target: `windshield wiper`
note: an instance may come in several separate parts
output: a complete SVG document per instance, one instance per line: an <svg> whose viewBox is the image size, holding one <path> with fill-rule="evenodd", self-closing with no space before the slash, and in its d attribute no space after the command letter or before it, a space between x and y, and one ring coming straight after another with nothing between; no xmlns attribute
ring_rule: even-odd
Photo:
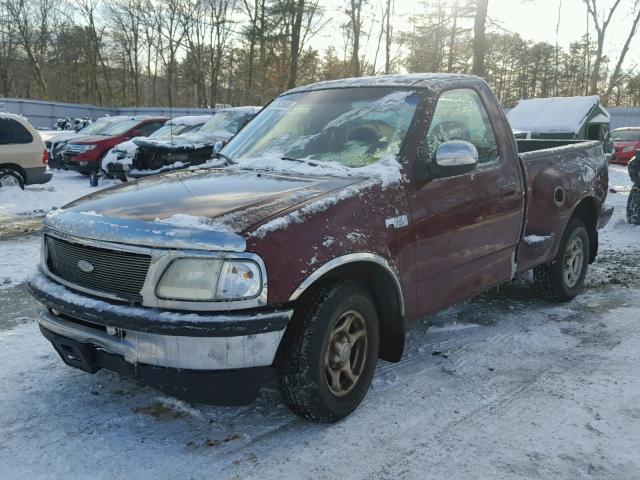
<svg viewBox="0 0 640 480"><path fill-rule="evenodd" d="M219 158L224 160L225 162L225 166L236 164L236 162L231 159L232 158L220 152L214 152L212 156L215 158Z"/></svg>
<svg viewBox="0 0 640 480"><path fill-rule="evenodd" d="M281 160L298 162L299 163L305 163L315 167L316 166L318 166L318 163L309 160L303 159L294 158L294 157L283 156L282 158L281 156Z"/></svg>

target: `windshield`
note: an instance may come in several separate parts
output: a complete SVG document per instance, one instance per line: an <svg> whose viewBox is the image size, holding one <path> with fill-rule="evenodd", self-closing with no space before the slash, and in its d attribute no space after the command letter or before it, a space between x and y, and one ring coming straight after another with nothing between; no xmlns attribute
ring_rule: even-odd
<svg viewBox="0 0 640 480"><path fill-rule="evenodd" d="M287 157L304 161L321 162L337 162L346 167L360 167L376 163L387 154L397 155L412 121L420 97L416 92L386 88L365 88L361 87L313 91L285 95L275 100L259 114L224 148L223 152L241 165L243 160L260 158L266 161Z"/></svg>
<svg viewBox="0 0 640 480"><path fill-rule="evenodd" d="M78 134L87 135L94 135L99 134L108 127L114 123L109 121L101 120L97 120L97 121L88 125L82 129L78 131Z"/></svg>
<svg viewBox="0 0 640 480"><path fill-rule="evenodd" d="M245 112L222 111L214 114L214 116L202 126L199 132L205 133L222 132L232 136L242 127L244 119L249 115Z"/></svg>
<svg viewBox="0 0 640 480"><path fill-rule="evenodd" d="M114 136L121 135L133 128L141 122L138 120L123 120L123 121L111 123L107 128L100 132L101 135L110 136Z"/></svg>
<svg viewBox="0 0 640 480"><path fill-rule="evenodd" d="M197 125L172 125L166 124L149 135L149 138L169 139L173 136L180 135L198 127Z"/></svg>
<svg viewBox="0 0 640 480"><path fill-rule="evenodd" d="M619 131L615 131L611 132L611 139L614 141L640 141L640 130L621 130Z"/></svg>

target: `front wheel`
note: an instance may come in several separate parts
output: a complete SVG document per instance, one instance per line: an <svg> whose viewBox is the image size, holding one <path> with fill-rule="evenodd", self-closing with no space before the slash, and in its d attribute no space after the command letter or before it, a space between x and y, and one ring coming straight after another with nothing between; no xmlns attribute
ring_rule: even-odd
<svg viewBox="0 0 640 480"><path fill-rule="evenodd" d="M354 411L366 395L373 376L378 356L379 342L378 317L374 302L367 290L355 283L339 281L320 287L301 302L283 340L283 345L277 359L277 377L279 389L286 404L294 413L313 421L324 423L336 422Z"/></svg>
<svg viewBox="0 0 640 480"><path fill-rule="evenodd" d="M541 296L549 301L565 302L572 299L582 291L590 257L590 242L588 233L583 223L577 219L571 219L564 232L558 251L554 260L547 264L534 268L534 281L537 289Z"/></svg>
<svg viewBox="0 0 640 480"><path fill-rule="evenodd" d="M638 225L640 225L640 188L634 186L631 190L628 198L626 211L628 223Z"/></svg>

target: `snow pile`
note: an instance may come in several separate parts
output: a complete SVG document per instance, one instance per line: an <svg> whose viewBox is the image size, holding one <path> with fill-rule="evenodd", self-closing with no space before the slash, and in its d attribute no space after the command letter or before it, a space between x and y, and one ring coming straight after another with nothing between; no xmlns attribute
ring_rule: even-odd
<svg viewBox="0 0 640 480"><path fill-rule="evenodd" d="M91 187L88 178L75 172L54 170L54 175L50 182L42 185L34 185L26 186L24 191L18 188L0 188L0 221L7 221L12 217L19 217L43 215L53 208L60 207L78 198L121 182L114 180L102 179L98 187Z"/></svg>
<svg viewBox="0 0 640 480"><path fill-rule="evenodd" d="M11 240L0 240L0 250L2 259L0 265L0 289L13 286L23 282L33 271L40 256L40 238L36 236Z"/></svg>
<svg viewBox="0 0 640 480"><path fill-rule="evenodd" d="M513 129L529 132L544 133L572 133L577 134L589 114L599 103L599 96L590 96L586 97L567 97L541 98L522 100L506 114Z"/></svg>
<svg viewBox="0 0 640 480"><path fill-rule="evenodd" d="M108 151L102 161L101 170L108 171L109 164L114 164L131 165L137 149L137 146L135 140L142 137L136 137L136 138L123 142Z"/></svg>

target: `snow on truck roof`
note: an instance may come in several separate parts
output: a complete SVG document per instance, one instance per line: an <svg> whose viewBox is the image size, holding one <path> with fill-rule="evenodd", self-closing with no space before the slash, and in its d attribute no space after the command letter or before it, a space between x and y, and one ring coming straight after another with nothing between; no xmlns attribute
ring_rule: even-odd
<svg viewBox="0 0 640 480"><path fill-rule="evenodd" d="M588 116L599 104L599 96L588 96L584 97L565 97L539 98L522 100L508 112L507 117L513 129L541 133L578 133ZM593 119L593 123L607 123L610 117L607 111L602 108L602 112Z"/></svg>
<svg viewBox="0 0 640 480"><path fill-rule="evenodd" d="M399 74L374 76L351 78L325 81L303 86L297 87L284 93L286 94L316 90L338 88L361 87L427 87L447 81L474 80L483 81L478 76L459 74L435 73L413 73L411 74Z"/></svg>

